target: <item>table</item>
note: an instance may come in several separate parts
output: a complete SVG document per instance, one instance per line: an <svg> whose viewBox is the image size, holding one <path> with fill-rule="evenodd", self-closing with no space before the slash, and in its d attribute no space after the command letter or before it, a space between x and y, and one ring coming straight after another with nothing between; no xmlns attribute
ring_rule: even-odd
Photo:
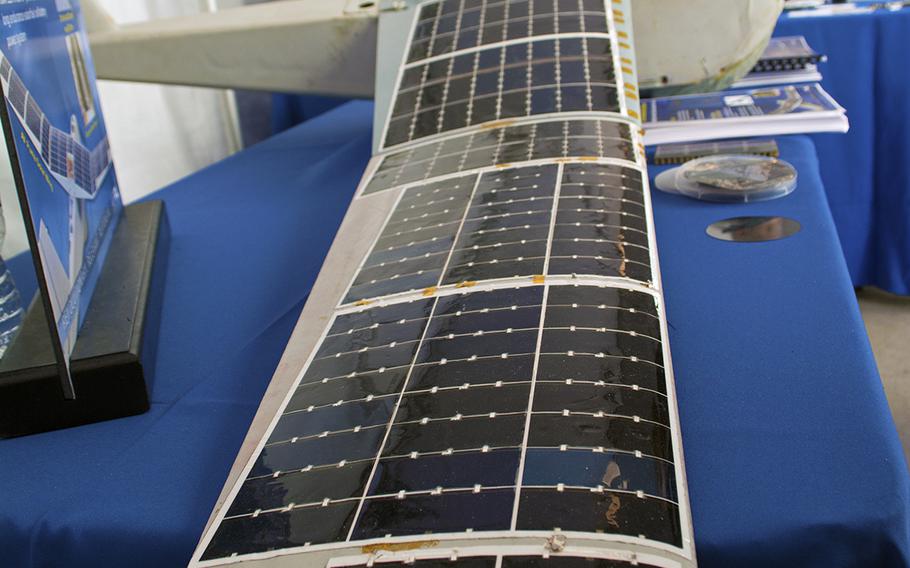
<svg viewBox="0 0 910 568"><path fill-rule="evenodd" d="M865 14L794 18L784 15L779 22L774 35L804 35L812 47L829 57L820 67L824 78L822 84L847 110L851 125L850 133L814 135L829 203L854 285L874 285L898 294L910 295L910 121L910 76L907 59L910 34L910 8L895 12L881 11Z"/></svg>
<svg viewBox="0 0 910 568"><path fill-rule="evenodd" d="M902 566L909 559L907 470L824 199L812 142L804 137L780 139L782 154L800 169L800 187L784 200L747 206L703 205L677 196L655 195L654 204L700 566ZM354 102L333 110L161 191L172 225L172 245L151 411L143 416L0 442L0 554L9 566L182 566L191 554L370 153L371 104ZM743 212L787 213L803 223L803 232L784 242L746 245L713 241L703 233L707 222Z"/></svg>

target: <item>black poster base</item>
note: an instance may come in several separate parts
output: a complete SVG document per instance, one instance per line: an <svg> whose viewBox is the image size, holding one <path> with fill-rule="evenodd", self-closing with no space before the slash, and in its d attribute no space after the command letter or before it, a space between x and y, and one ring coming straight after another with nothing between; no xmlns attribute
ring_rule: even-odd
<svg viewBox="0 0 910 568"><path fill-rule="evenodd" d="M0 437L12 437L64 428L143 413L149 409L147 379L151 377L157 343L169 234L163 202L152 201L127 206L114 233L109 250L71 358L71 371L76 397L69 400L63 397L41 301L33 301L25 316L20 332L0 363Z"/></svg>

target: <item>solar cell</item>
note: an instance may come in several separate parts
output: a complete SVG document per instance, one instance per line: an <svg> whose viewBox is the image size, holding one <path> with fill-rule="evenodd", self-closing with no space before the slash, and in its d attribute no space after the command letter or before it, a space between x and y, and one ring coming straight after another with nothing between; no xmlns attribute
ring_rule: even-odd
<svg viewBox="0 0 910 568"><path fill-rule="evenodd" d="M40 136L41 123L44 117L42 112L32 97L29 96L26 105L25 121L28 128L31 132L37 136Z"/></svg>
<svg viewBox="0 0 910 568"><path fill-rule="evenodd" d="M549 120L524 124L509 125L475 131L385 154L376 170L370 177L363 191L364 195L402 185L440 176L503 164L552 158L612 158L635 162L640 160L635 148L638 135L633 135L631 126L625 122L594 119L574 119L570 120Z"/></svg>
<svg viewBox="0 0 910 568"><path fill-rule="evenodd" d="M11 65L8 59L4 57L0 57L0 76L5 80L9 80L9 76L12 69Z"/></svg>
<svg viewBox="0 0 910 568"><path fill-rule="evenodd" d="M406 189L351 285L344 303L444 285L526 276L584 274L624 278L648 284L652 279L648 224L639 170L635 168L591 163L549 164L490 170Z"/></svg>
<svg viewBox="0 0 910 568"><path fill-rule="evenodd" d="M477 124L519 117L574 111L594 111L620 113L621 109L609 38L582 35L523 41L468 53L456 54L405 68L393 102L385 139L386 147Z"/></svg>
<svg viewBox="0 0 910 568"><path fill-rule="evenodd" d="M9 81L7 85L7 99L10 104L20 116L24 116L26 99L28 93L22 81L16 72L12 69Z"/></svg>

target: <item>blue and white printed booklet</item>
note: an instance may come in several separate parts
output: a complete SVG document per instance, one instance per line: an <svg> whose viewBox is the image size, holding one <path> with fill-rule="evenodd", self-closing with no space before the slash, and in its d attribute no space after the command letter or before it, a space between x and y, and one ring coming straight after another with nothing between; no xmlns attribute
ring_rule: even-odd
<svg viewBox="0 0 910 568"><path fill-rule="evenodd" d="M847 132L849 125L845 110L818 84L806 84L754 89L731 90L714 93L654 98L642 102L643 126L645 130L645 143L649 145L730 138L823 132Z"/></svg>

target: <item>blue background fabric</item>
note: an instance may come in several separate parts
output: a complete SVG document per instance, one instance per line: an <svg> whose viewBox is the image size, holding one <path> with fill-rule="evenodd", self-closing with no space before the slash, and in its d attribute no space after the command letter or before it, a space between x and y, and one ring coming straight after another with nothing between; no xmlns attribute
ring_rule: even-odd
<svg viewBox="0 0 910 568"><path fill-rule="evenodd" d="M800 170L800 187L784 200L739 206L706 204L655 192L654 205L699 562L702 567L757 566L789 567L904 566L909 558L907 470L825 201L813 146L807 137L780 138L782 154ZM151 411L146 415L0 442L0 563L11 566L183 566L189 559L370 154L372 104L352 101L171 186L153 197L165 199L173 230ZM725 243L705 236L705 225L723 217L754 213L787 214L804 224L801 233L787 240L761 244Z"/></svg>
<svg viewBox="0 0 910 568"><path fill-rule="evenodd" d="M869 14L792 18L785 15L778 24L775 35L804 35L813 48L828 56L828 62L820 64L824 87L847 111L851 126L849 134L814 134L829 203L854 285L874 285L898 294L910 295L910 61L910 8L896 12L880 11Z"/></svg>

